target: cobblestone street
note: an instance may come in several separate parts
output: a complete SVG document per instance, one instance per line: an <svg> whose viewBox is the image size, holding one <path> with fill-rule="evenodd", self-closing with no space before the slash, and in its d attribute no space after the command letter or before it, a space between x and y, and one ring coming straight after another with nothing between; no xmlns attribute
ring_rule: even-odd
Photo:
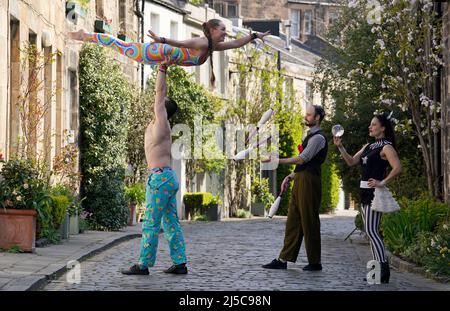
<svg viewBox="0 0 450 311"><path fill-rule="evenodd" d="M157 261L149 276L123 276L118 270L137 262L140 239L134 239L120 244L81 263L81 282L77 284L69 284L64 275L48 284L43 290L189 290L306 290L369 291L378 290L382 291L419 290L450 290L450 285L435 282L413 273L391 271L391 284L369 285L363 280L367 272L365 265L371 258L369 245L357 232L344 242L345 237L354 229L354 211L343 211L335 215L321 215L322 249L322 258L323 270L319 272L306 272L301 269L307 263L303 245L297 264L288 263L288 270L267 270L260 267L277 256L282 246L286 217L281 217L270 220L259 218L247 220L228 220L220 222L199 222L183 223L187 249L189 275L170 275L163 273L163 269L171 265L167 243L161 234Z"/></svg>

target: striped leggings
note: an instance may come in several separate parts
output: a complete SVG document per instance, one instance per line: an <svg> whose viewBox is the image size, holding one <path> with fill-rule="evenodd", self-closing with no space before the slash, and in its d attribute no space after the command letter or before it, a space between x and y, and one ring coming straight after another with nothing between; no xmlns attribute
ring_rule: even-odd
<svg viewBox="0 0 450 311"><path fill-rule="evenodd" d="M361 209L363 221L364 221L365 231L368 236L370 240L370 244L373 257L377 262L383 263L388 261L387 258L383 241L379 233L379 227L382 214L381 212L373 211L369 204L363 204Z"/></svg>

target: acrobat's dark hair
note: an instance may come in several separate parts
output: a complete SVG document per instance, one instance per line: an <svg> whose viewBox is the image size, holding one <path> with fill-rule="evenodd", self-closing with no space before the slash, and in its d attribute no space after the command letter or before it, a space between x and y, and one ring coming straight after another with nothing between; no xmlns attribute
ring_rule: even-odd
<svg viewBox="0 0 450 311"><path fill-rule="evenodd" d="M167 118L170 119L178 110L178 106L176 102L172 99L168 97L166 97L165 100L165 106L167 113Z"/></svg>
<svg viewBox="0 0 450 311"><path fill-rule="evenodd" d="M208 45L209 55L211 70L210 85L213 86L215 85L215 79L213 61L213 52L214 48L213 43L210 32L212 28L215 28L220 26L221 22L221 20L217 19L211 19L201 25L203 26L202 27L204 34L208 40Z"/></svg>

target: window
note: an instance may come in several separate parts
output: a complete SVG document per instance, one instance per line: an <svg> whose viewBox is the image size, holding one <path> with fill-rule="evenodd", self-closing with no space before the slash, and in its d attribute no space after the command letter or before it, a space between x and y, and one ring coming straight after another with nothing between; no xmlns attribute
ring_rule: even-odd
<svg viewBox="0 0 450 311"><path fill-rule="evenodd" d="M312 83L308 82L306 82L305 99L308 104L313 104L313 96L312 87Z"/></svg>
<svg viewBox="0 0 450 311"><path fill-rule="evenodd" d="M237 4L228 4L228 13L227 17L238 17L238 9Z"/></svg>
<svg viewBox="0 0 450 311"><path fill-rule="evenodd" d="M10 73L8 86L9 84L9 115L6 119L9 123L9 137L7 138L8 142L3 151L7 154L13 154L17 152L17 144L19 133L20 124L19 113L17 102L20 90L19 88L20 74L20 26L19 21L15 19L11 15L10 26L10 35L9 58L9 67Z"/></svg>
<svg viewBox="0 0 450 311"><path fill-rule="evenodd" d="M78 103L78 85L77 72L73 70L68 70L68 75L67 84L68 90L67 94L66 109L65 121L66 127L68 131L69 136L68 143L75 143L75 133L77 132L79 123L78 122L78 112L79 108Z"/></svg>
<svg viewBox="0 0 450 311"><path fill-rule="evenodd" d="M51 168L51 164L52 144L51 139L52 125L53 91L53 67L52 62L45 64L44 73L44 103L46 110L44 117L44 148L45 152L44 154L47 166ZM43 47L45 60L50 59L52 51L52 47Z"/></svg>
<svg viewBox="0 0 450 311"><path fill-rule="evenodd" d="M291 35L293 38L297 38L299 37L300 21L300 11L298 10L292 10L291 13Z"/></svg>
<svg viewBox="0 0 450 311"><path fill-rule="evenodd" d="M62 84L62 80L63 70L62 66L63 62L61 54L56 55L56 114L56 143L55 141L56 154L60 154L62 146L62 97L63 93Z"/></svg>
<svg viewBox="0 0 450 311"><path fill-rule="evenodd" d="M126 1L124 0L119 0L119 28L122 30L126 31Z"/></svg>
<svg viewBox="0 0 450 311"><path fill-rule="evenodd" d="M213 9L214 7L214 9L219 15L224 16L224 7L223 3L214 3Z"/></svg>
<svg viewBox="0 0 450 311"><path fill-rule="evenodd" d="M338 19L338 15L337 12L330 12L329 15L328 27L332 26L336 21Z"/></svg>
<svg viewBox="0 0 450 311"><path fill-rule="evenodd" d="M103 1L105 0L95 0L96 4L96 15L99 17L103 17L104 15L104 5Z"/></svg>
<svg viewBox="0 0 450 311"><path fill-rule="evenodd" d="M304 15L305 22L304 33L310 35L312 32L312 13L309 9L309 11L305 11Z"/></svg>
<svg viewBox="0 0 450 311"><path fill-rule="evenodd" d="M178 22L174 21L171 21L170 26L170 38L176 40L178 40Z"/></svg>
<svg viewBox="0 0 450 311"><path fill-rule="evenodd" d="M157 34L161 33L160 32L159 26L160 24L160 18L159 14L154 14L153 12L150 16L150 20L151 30Z"/></svg>

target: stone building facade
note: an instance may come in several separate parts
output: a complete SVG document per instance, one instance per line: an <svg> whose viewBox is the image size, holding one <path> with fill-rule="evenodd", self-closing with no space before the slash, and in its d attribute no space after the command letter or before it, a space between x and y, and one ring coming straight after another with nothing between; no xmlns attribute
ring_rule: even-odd
<svg viewBox="0 0 450 311"><path fill-rule="evenodd" d="M90 0L85 7L80 7L79 2L72 0L32 1L17 0L0 0L0 45L4 47L0 51L0 88L0 150L8 160L16 153L18 139L23 134L17 104L20 91L28 80L29 68L24 69L20 61L25 57L22 51L28 42L35 45L38 52L48 55L58 53L53 63L49 64L38 77L46 86L29 100L47 101L49 107L40 125L40 131L44 132L44 140L36 140L36 150L38 154L46 153L46 159L51 167L53 157L68 143L76 143L79 129L78 110L78 66L81 44L67 40L66 32L75 31L82 28L88 31L95 31L94 23L102 18L110 23L108 31L116 37L120 30L131 37L137 33L138 26L137 19L133 11L133 0ZM110 55L120 63L130 82L139 85L138 64L112 51ZM72 135L67 139L65 132Z"/></svg>

